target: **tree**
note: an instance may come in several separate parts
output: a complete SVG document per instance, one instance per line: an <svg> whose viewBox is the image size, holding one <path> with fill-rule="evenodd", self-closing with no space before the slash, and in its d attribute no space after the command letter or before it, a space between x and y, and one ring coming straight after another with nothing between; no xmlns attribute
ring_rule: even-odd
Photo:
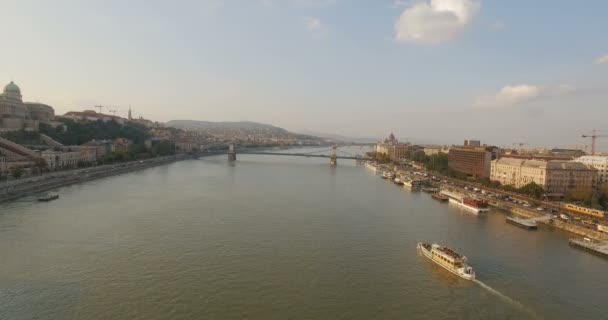
<svg viewBox="0 0 608 320"><path fill-rule="evenodd" d="M20 178L24 173L24 171L22 167L20 166L15 166L10 169L10 171L12 176L16 178Z"/></svg>
<svg viewBox="0 0 608 320"><path fill-rule="evenodd" d="M518 189L518 192L538 199L542 198L545 193L545 190L540 186L534 182L531 182L526 185Z"/></svg>
<svg viewBox="0 0 608 320"><path fill-rule="evenodd" d="M591 187L580 190L574 190L569 192L566 196L566 200L571 201L579 201L586 202L590 203L593 196L594 191Z"/></svg>

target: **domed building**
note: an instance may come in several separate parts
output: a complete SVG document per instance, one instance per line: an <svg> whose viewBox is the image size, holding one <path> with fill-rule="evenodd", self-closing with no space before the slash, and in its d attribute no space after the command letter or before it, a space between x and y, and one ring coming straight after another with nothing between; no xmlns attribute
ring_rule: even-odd
<svg viewBox="0 0 608 320"><path fill-rule="evenodd" d="M23 103L21 89L12 81L5 86L2 94L0 94L0 131L21 130L21 129L37 131L40 122L49 123L54 120L54 109L47 105L39 103Z"/></svg>

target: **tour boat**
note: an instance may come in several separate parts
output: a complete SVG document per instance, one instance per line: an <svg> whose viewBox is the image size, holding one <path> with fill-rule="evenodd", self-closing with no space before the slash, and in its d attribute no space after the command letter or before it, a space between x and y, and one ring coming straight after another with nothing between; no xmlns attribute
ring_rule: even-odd
<svg viewBox="0 0 608 320"><path fill-rule="evenodd" d="M412 191L416 191L420 190L421 184L419 180L405 180L403 184L406 188Z"/></svg>
<svg viewBox="0 0 608 320"><path fill-rule="evenodd" d="M472 267L467 264L467 258L464 256L447 247L442 246L435 243L431 244L419 242L417 245L417 249L426 257L440 266L454 274L466 280L471 280L475 279L475 273Z"/></svg>
<svg viewBox="0 0 608 320"><path fill-rule="evenodd" d="M59 195L57 194L48 194L44 196L38 198L38 201L45 202L51 201L59 198Z"/></svg>

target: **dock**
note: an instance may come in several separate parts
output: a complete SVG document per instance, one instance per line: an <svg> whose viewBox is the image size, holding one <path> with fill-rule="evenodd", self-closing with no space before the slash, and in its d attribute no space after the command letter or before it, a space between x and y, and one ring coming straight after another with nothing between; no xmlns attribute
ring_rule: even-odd
<svg viewBox="0 0 608 320"><path fill-rule="evenodd" d="M525 229L530 230L535 230L538 228L537 223L534 219L522 219L514 217L506 217L506 222Z"/></svg>
<svg viewBox="0 0 608 320"><path fill-rule="evenodd" d="M588 251L595 254L608 258L608 242L602 241L593 241L587 238L581 239L570 239L569 242L570 245L577 248Z"/></svg>

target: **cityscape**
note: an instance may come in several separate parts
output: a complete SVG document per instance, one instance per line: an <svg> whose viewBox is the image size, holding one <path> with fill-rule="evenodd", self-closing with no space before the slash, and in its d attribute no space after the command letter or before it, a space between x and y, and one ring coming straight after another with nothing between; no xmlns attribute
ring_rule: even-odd
<svg viewBox="0 0 608 320"><path fill-rule="evenodd" d="M565 1L530 3L518 0L508 4L487 0L354 1L330 0L268 0L243 3L216 0L200 2L131 4L59 3L53 5L38 1L6 4L0 19L12 27L5 41L14 45L0 56L0 319L604 319L608 306L603 297L608 284L608 134L606 120L608 49L599 40L608 24L603 14L608 6L597 1L579 5Z"/></svg>

